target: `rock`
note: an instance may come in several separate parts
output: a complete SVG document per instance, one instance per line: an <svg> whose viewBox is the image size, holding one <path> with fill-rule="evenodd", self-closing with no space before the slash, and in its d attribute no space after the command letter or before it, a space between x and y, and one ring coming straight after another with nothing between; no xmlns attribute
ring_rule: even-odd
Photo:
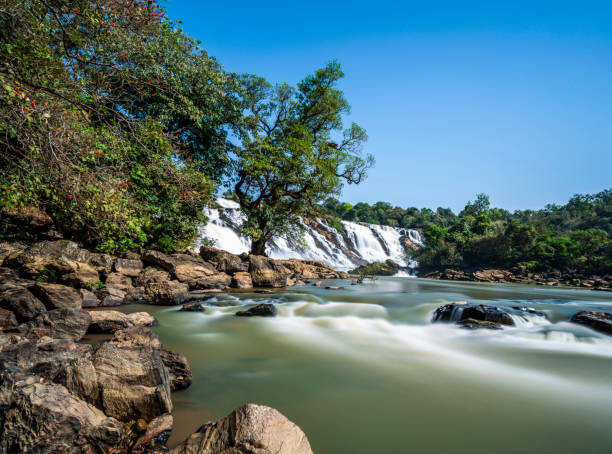
<svg viewBox="0 0 612 454"><path fill-rule="evenodd" d="M515 326L514 320L509 314L496 307L479 304L470 304L463 301L447 304L436 309L434 313L433 322L457 322L468 319L472 319L478 321L491 322L503 325Z"/></svg>
<svg viewBox="0 0 612 454"><path fill-rule="evenodd" d="M189 289L218 289L222 290L227 288L232 281L232 277L227 274L223 273L219 273L211 275L200 277L200 278L189 281Z"/></svg>
<svg viewBox="0 0 612 454"><path fill-rule="evenodd" d="M78 342L86 333L91 322L91 317L88 312L80 309L60 308L39 315L29 323L27 337L38 339L45 335L56 339L71 339Z"/></svg>
<svg viewBox="0 0 612 454"><path fill-rule="evenodd" d="M314 286L319 287L323 286L323 282L321 281L316 281L318 282L315 282L311 285Z"/></svg>
<svg viewBox="0 0 612 454"><path fill-rule="evenodd" d="M0 308L10 311L14 314L18 322L23 323L31 320L40 314L46 312L46 308L43 303L38 300L30 291L23 287L10 285L4 285L0 290Z"/></svg>
<svg viewBox="0 0 612 454"><path fill-rule="evenodd" d="M190 386L192 382L192 373L188 362L185 356L179 353L169 351L161 348L160 352L161 358L168 371L172 391L184 389Z"/></svg>
<svg viewBox="0 0 612 454"><path fill-rule="evenodd" d="M0 452L11 453L25 452L64 453L107 453L119 445L123 438L124 432L121 425L117 420L108 417L100 410L74 396L63 386L57 384L42 382L39 377L31 376L15 382L5 381L0 389Z"/></svg>
<svg viewBox="0 0 612 454"><path fill-rule="evenodd" d="M498 330L503 328L499 323L495 322L478 320L471 318L466 318L468 319L463 319L456 322L456 324L464 328L469 329L477 329L481 328L490 329L494 329Z"/></svg>
<svg viewBox="0 0 612 454"><path fill-rule="evenodd" d="M151 326L157 324L157 320L152 316L145 312L141 312L126 314L117 311L107 310L102 311L92 311L88 313L91 315L91 323L88 332L95 334L108 334L123 329L130 328L134 326Z"/></svg>
<svg viewBox="0 0 612 454"><path fill-rule="evenodd" d="M119 347L125 347L148 346L158 350L163 349L163 345L156 334L148 328L144 326L135 326L123 329L116 331L110 341L110 343Z"/></svg>
<svg viewBox="0 0 612 454"><path fill-rule="evenodd" d="M102 343L93 354L92 362L96 371L100 392L100 406L106 415L113 417L121 421L129 421L142 418L148 421L159 415L171 412L172 404L170 397L170 382L167 370L162 361L158 351L150 347L126 347L120 348L109 343Z"/></svg>
<svg viewBox="0 0 612 454"><path fill-rule="evenodd" d="M230 286L234 288L253 288L253 282L251 276L248 272L237 272L232 276L232 280Z"/></svg>
<svg viewBox="0 0 612 454"><path fill-rule="evenodd" d="M180 310L180 311L193 312L205 312L206 308L205 307L202 303L198 302L191 302L193 303L188 303L184 304Z"/></svg>
<svg viewBox="0 0 612 454"><path fill-rule="evenodd" d="M60 277L61 282L74 286L84 288L92 288L100 282L100 277L97 270L93 266L86 263L71 261L65 261L72 269L72 271L62 275Z"/></svg>
<svg viewBox="0 0 612 454"><path fill-rule="evenodd" d="M325 289L332 290L340 290L344 289L344 287L336 286L326 286Z"/></svg>
<svg viewBox="0 0 612 454"><path fill-rule="evenodd" d="M85 308L97 307L99 303L97 296L92 292L88 290L84 289L80 289L79 292L82 301L81 305L84 309Z"/></svg>
<svg viewBox="0 0 612 454"><path fill-rule="evenodd" d="M166 443L171 433L173 426L173 418L171 414L164 414L154 419L149 423L145 433L138 438L134 443L131 449L131 454L150 454L166 452Z"/></svg>
<svg viewBox="0 0 612 454"><path fill-rule="evenodd" d="M250 308L246 310L240 311L235 314L237 316L259 316L268 317L275 316L277 312L276 308L273 304L267 303L262 303L264 304L259 304Z"/></svg>
<svg viewBox="0 0 612 454"><path fill-rule="evenodd" d="M172 450L170 454L216 454L229 453L286 454L313 454L307 438L300 428L275 409L261 405L247 404L214 423L204 425L181 444Z"/></svg>
<svg viewBox="0 0 612 454"><path fill-rule="evenodd" d="M596 331L598 331L608 335L612 335L612 314L604 312L588 311L582 311L575 314L570 318L572 322L587 326Z"/></svg>
<svg viewBox="0 0 612 454"><path fill-rule="evenodd" d="M127 294L132 288L132 281L130 277L117 273L110 273L107 277L103 288L97 290L98 295L102 301L101 306L107 307L118 306L125 303Z"/></svg>
<svg viewBox="0 0 612 454"><path fill-rule="evenodd" d="M7 331L11 331L15 329L18 325L17 320L13 312L0 308L0 334Z"/></svg>
<svg viewBox="0 0 612 454"><path fill-rule="evenodd" d="M66 240L60 240L58 241L45 241L32 244L24 251L18 253L12 254L5 258L4 265L17 270L22 275L30 277L46 276L50 275L57 278L63 274L74 272L73 266L74 260L81 255L81 251L76 243Z"/></svg>
<svg viewBox="0 0 612 454"><path fill-rule="evenodd" d="M16 242L8 242L4 241L0 243L0 266L1 266L5 258L13 254L22 253L27 247L26 243Z"/></svg>
<svg viewBox="0 0 612 454"><path fill-rule="evenodd" d="M288 272L285 268L273 260L263 256L251 255L249 258L249 270L254 287L284 287L286 284Z"/></svg>
<svg viewBox="0 0 612 454"><path fill-rule="evenodd" d="M167 272L152 267L148 267L137 277L137 285L143 285L147 301L152 304L169 305L174 305L183 303L188 299L188 295L189 288L188 284L170 280L170 276Z"/></svg>
<svg viewBox="0 0 612 454"><path fill-rule="evenodd" d="M546 315L544 312L536 310L534 308L522 306L512 306L512 310L513 309L517 311L530 314L541 317L545 317L546 319Z"/></svg>
<svg viewBox="0 0 612 454"><path fill-rule="evenodd" d="M36 283L31 289L32 293L50 310L54 309L65 308L80 309L82 302L80 294L73 288L58 284L42 283Z"/></svg>
<svg viewBox="0 0 612 454"><path fill-rule="evenodd" d="M390 259L384 262L375 262L360 266L354 269L349 272L351 274L359 274L379 276L392 276L398 273L400 269L400 265Z"/></svg>
<svg viewBox="0 0 612 454"><path fill-rule="evenodd" d="M100 253L94 253L90 252L87 257L88 263L94 267L100 274L104 275L108 275L111 271L113 267L113 257L108 254Z"/></svg>
<svg viewBox="0 0 612 454"><path fill-rule="evenodd" d="M212 247L202 246L199 251L200 255L204 260L213 264L217 271L231 274L248 271L249 267L249 262L243 261L240 256Z"/></svg>
<svg viewBox="0 0 612 454"><path fill-rule="evenodd" d="M186 254L175 254L169 255L156 251L147 251L143 256L143 260L146 264L157 266L164 269L169 272L181 282L190 282L206 276L218 273L212 266L205 262L201 258Z"/></svg>
<svg viewBox="0 0 612 454"><path fill-rule="evenodd" d="M138 259L123 259L119 258L115 260L114 267L115 272L125 276L132 277L137 277L142 271L144 267L142 260Z"/></svg>

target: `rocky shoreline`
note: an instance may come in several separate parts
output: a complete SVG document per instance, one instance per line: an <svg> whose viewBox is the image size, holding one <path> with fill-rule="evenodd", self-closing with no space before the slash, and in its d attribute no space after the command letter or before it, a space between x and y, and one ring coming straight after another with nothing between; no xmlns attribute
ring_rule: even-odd
<svg viewBox="0 0 612 454"><path fill-rule="evenodd" d="M249 403L216 422L208 422L171 452L165 445L173 426L171 394L191 385L192 375L186 358L182 354L167 350L150 327L158 321L146 312L126 314L112 309L123 304L182 305L189 308L213 293L233 288L278 288L319 279L347 278L346 274L334 270L319 262L294 260L272 260L263 256L235 255L211 247L202 247L198 254L191 252L168 254L153 250L116 256L90 251L69 240L34 235L26 240L0 242L0 452L89 453L187 453L210 454L226 452L289 453L312 453L307 437L298 427L274 409ZM108 339L95 346L81 341L86 334L104 334Z"/></svg>
<svg viewBox="0 0 612 454"><path fill-rule="evenodd" d="M519 268L513 268L508 270L496 269L460 270L448 268L449 269L429 271L418 276L424 278L447 280L481 282L504 283L514 283L538 285L543 286L569 286L597 290L612 291L612 275L598 276L594 276L573 272L562 272L557 270L549 272L534 273L523 270Z"/></svg>

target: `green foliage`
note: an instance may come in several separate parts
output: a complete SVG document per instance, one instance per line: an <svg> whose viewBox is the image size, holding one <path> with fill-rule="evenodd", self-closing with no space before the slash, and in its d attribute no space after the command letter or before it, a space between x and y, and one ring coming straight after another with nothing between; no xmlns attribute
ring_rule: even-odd
<svg viewBox="0 0 612 454"><path fill-rule="evenodd" d="M223 72L217 62L200 49L195 41L183 34L154 1L120 0L53 2L0 0L0 147L0 207L38 206L48 212L62 231L104 251L148 247L170 250L187 246L196 232L196 226L204 221L202 209L210 200L213 190L210 177L218 177L226 171L228 142L225 124L235 121L240 111L236 96L236 78Z"/></svg>
<svg viewBox="0 0 612 454"><path fill-rule="evenodd" d="M347 210L337 199L328 199L320 206L323 212L352 221L359 221L421 229L426 244L416 255L421 267L438 269L445 268L512 267L517 266L533 271L562 270L573 270L594 274L612 273L612 190L606 190L594 195L576 195L564 206L550 205L539 211L518 211L511 213L503 209L491 208L488 196L480 193L474 202L468 202L463 210L456 216L450 209L440 208L436 210L392 207L382 202L371 205L359 203Z"/></svg>
<svg viewBox="0 0 612 454"><path fill-rule="evenodd" d="M243 76L243 102L245 114L237 130L240 144L234 152L233 171L233 192L247 218L241 230L252 239L252 253L264 255L265 245L273 236L300 237L300 224L298 216L314 215L318 204L331 194L338 194L344 182L356 185L363 180L367 170L373 163L372 156L360 157L361 144L366 140L366 132L355 123L343 131L342 117L349 111L349 104L335 84L344 76L338 63L333 62L306 78L295 88L285 84L273 86L260 77Z"/></svg>

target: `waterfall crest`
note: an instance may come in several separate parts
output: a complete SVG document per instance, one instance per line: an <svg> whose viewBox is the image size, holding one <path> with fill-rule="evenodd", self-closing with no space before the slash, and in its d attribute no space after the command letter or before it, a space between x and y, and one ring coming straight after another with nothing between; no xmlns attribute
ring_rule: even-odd
<svg viewBox="0 0 612 454"><path fill-rule="evenodd" d="M301 244L284 238L273 238L267 246L267 254L274 259L287 259L294 258L310 260L319 260L336 269L346 271L367 263L391 259L404 268L416 268L417 262L409 258L409 243L413 248L422 246L423 242L420 233L416 230L345 221L342 221L343 233L327 224L321 219L302 219L305 230ZM213 241L217 248L236 254L248 252L250 248L250 240L239 233L239 228L246 218L235 201L219 198L217 202L217 208L204 210L209 219L208 225L199 228L199 238L194 247L198 249L205 237Z"/></svg>

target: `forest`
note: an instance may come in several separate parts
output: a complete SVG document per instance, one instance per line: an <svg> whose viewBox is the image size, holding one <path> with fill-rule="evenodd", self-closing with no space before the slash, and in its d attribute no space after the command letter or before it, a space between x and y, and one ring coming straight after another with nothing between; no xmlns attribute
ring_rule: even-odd
<svg viewBox="0 0 612 454"><path fill-rule="evenodd" d="M574 195L565 205L549 205L539 210L518 210L513 212L503 209L490 207L489 196L480 193L473 202L468 202L458 214L447 208L427 209L393 207L390 203L380 202L370 205L365 203L349 204L330 198L321 205L321 210L333 219L338 219L422 230L426 245L415 255L422 269L439 269L448 268L469 269L487 267L519 267L528 271L570 270L594 274L612 273L612 188L593 195Z"/></svg>

